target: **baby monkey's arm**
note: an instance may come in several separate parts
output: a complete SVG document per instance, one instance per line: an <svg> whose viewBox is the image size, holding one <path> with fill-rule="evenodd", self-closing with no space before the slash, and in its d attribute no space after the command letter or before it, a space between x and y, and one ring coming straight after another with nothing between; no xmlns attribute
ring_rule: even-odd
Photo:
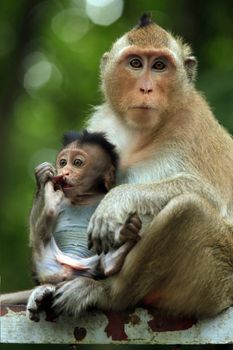
<svg viewBox="0 0 233 350"><path fill-rule="evenodd" d="M30 244L34 250L38 250L41 246L41 244L45 245L51 238L52 232L53 227L57 217L59 211L60 205L64 197L63 191L59 190L54 191L54 185L52 179L55 174L55 168L49 163L46 162L39 165L35 170L35 174L37 185L37 192L34 201L30 216Z"/></svg>

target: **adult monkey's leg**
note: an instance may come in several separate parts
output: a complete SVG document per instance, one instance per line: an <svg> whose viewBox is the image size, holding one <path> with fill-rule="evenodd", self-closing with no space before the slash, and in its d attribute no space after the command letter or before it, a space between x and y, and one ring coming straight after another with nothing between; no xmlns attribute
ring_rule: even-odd
<svg viewBox="0 0 233 350"><path fill-rule="evenodd" d="M203 316L216 314L233 303L233 275L232 271L233 263L233 235L232 226L221 217L217 210L212 207L208 202L198 195L180 195L171 200L152 222L148 231L129 253L122 269L117 275L102 281L97 281L84 278L78 278L63 285L55 293L55 299L54 306L59 310L77 314L91 306L96 306L102 309L108 309L119 310L135 304L147 296L157 306L177 314ZM160 298L156 298L159 292ZM155 297L153 301L153 290Z"/></svg>

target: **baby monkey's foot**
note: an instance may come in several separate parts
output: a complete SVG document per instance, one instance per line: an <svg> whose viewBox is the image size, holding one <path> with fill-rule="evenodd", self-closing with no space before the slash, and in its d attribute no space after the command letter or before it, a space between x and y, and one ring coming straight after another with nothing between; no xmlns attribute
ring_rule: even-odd
<svg viewBox="0 0 233 350"><path fill-rule="evenodd" d="M122 243L123 243L127 241L132 241L137 242L141 238L139 234L140 229L141 231L142 223L139 217L136 213L134 213L129 216L125 223L120 229L118 233L119 237L115 240Z"/></svg>
<svg viewBox="0 0 233 350"><path fill-rule="evenodd" d="M120 247L111 250L106 254L102 254L100 258L100 268L103 272L106 277L110 276L120 271L124 263L126 257L129 252L134 246L140 238L139 232L142 226L141 221L137 214L132 214L134 215L130 215L124 225L120 228L119 233L119 237L117 237L118 242L121 244Z"/></svg>
<svg viewBox="0 0 233 350"><path fill-rule="evenodd" d="M42 285L34 289L29 298L27 306L27 314L28 318L36 322L38 322L40 319L39 315L40 311L47 309L48 307L52 305L53 296L56 288L54 285L48 284L46 285Z"/></svg>
<svg viewBox="0 0 233 350"><path fill-rule="evenodd" d="M123 222L119 222L116 218L105 215L104 220L101 214L99 218L97 213L96 215L95 212L89 224L88 231L88 247L89 249L93 248L99 256L102 252L106 254L113 248L118 248L127 241L136 243L140 238L139 232L141 228L142 224L140 218L136 213L130 214L128 216Z"/></svg>

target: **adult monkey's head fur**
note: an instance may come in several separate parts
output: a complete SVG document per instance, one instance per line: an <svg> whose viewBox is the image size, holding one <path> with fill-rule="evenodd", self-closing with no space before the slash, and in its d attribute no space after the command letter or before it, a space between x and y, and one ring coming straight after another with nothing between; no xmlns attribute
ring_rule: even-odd
<svg viewBox="0 0 233 350"><path fill-rule="evenodd" d="M144 112L143 128L159 126L165 117L168 106L170 112L172 104L176 105L178 95L181 101L183 95L187 95L193 88L193 83L196 73L196 60L192 54L190 46L184 43L181 38L175 37L171 34L163 29L151 20L150 16L145 14L141 18L139 24L115 42L110 51L103 55L101 66L102 87L106 100L117 114L127 122L131 126L137 127L142 126L141 113L143 108Z"/></svg>

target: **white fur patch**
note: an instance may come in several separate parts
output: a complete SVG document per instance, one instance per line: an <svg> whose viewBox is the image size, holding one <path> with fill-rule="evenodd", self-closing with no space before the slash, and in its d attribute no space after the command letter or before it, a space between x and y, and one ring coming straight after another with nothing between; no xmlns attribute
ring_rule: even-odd
<svg viewBox="0 0 233 350"><path fill-rule="evenodd" d="M125 35L118 39L114 44L112 48L111 52L114 58L115 56L119 57L124 49L129 47L130 46L131 46L128 39L128 34L125 34Z"/></svg>
<svg viewBox="0 0 233 350"><path fill-rule="evenodd" d="M168 47L171 52L171 54L175 59L175 60L178 64L182 64L182 56L181 51L179 45L178 45L176 40L171 36L169 36L169 40Z"/></svg>
<svg viewBox="0 0 233 350"><path fill-rule="evenodd" d="M160 181L167 178L176 176L176 175L181 173L185 173L185 166L182 161L178 156L178 155L173 153L163 152L163 154L159 154L159 153L155 156L153 160L146 160L137 164L133 166L128 170L127 179L127 183L138 183L143 184Z"/></svg>
<svg viewBox="0 0 233 350"><path fill-rule="evenodd" d="M87 123L87 127L89 131L94 132L104 132L109 141L113 143L116 147L117 151L120 153L124 150L129 148L129 146L133 140L133 132L129 129L127 127L113 112L106 104L96 107L94 115L91 118Z"/></svg>
<svg viewBox="0 0 233 350"><path fill-rule="evenodd" d="M174 147L167 147L167 151L164 147L162 152L156 152L153 158L141 162L130 167L126 174L127 182L130 183L149 183L162 180L180 173L184 173L186 168L182 159L178 152L175 152ZM108 139L116 146L117 150L120 154L127 151L134 143L136 138L133 131L127 128L125 124L115 115L107 105L102 105L97 108L95 113L90 120L88 124L88 130L105 132Z"/></svg>

